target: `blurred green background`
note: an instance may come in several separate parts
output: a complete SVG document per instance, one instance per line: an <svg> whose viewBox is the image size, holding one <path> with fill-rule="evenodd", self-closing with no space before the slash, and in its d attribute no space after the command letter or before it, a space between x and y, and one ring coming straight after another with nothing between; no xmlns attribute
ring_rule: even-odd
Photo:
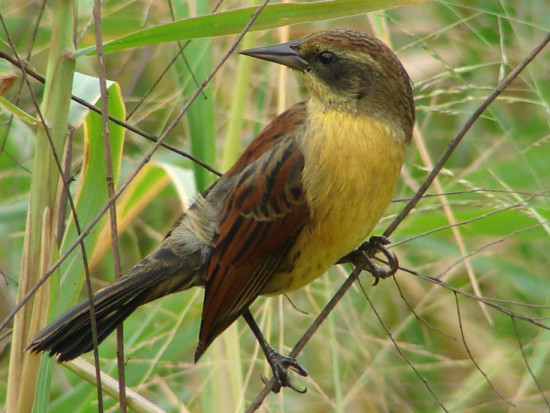
<svg viewBox="0 0 550 413"><path fill-rule="evenodd" d="M548 193L550 186L550 53L546 48L479 119L447 163L437 182L424 198L391 237L402 266L439 279L464 292L476 295L473 284L501 310L482 305L476 300L402 271L372 288L372 277L365 273L351 289L297 359L310 376L295 379L309 388L304 396L288 390L268 396L262 411L395 411L428 412L442 410L488 412L534 412L550 410L550 375L547 367L550 350L550 332L531 321L548 322L550 299L550 217ZM323 28L345 27L376 34L392 46L413 78L417 112L417 129L392 206L375 232L381 233L418 187L454 135L495 87L550 31L550 4L547 0L519 1L430 1L384 10L396 2L380 2L380 11L327 21L326 3L305 2L318 9L318 18L289 26L252 32L237 49L273 44ZM166 411L242 411L263 387L259 374L271 374L253 337L243 321L222 336L197 365L192 363L199 328L202 291L186 291L141 307L125 324L127 385ZM221 171L227 169L239 153L270 120L285 107L308 97L292 73L272 64L241 57L232 54L165 141L193 154ZM106 54L107 77L118 85L128 122L151 135L161 136L196 89L236 39L236 33L212 38L154 43L145 35L140 46ZM122 267L128 269L155 247L182 211L183 205L216 176L164 147L159 149L119 207L121 227L120 244ZM37 126L1 102L0 110L0 293L0 322L15 306L31 182ZM251 309L275 347L287 353L351 271L347 267L337 267L307 287L282 298L259 298ZM102 30L105 42L188 17L210 14L217 5L220 12L258 4L239 1L111 1L103 2ZM17 51L37 73L45 74L54 16L53 3L2 1L0 9L8 34ZM55 366L49 398L39 400L39 405L52 412L97 410L95 386L62 366ZM101 221L90 242L93 284L97 289L114 277L110 241ZM71 191L84 187L85 147L94 134L89 115L86 128L78 121L72 134ZM121 146L119 185L124 182L153 144L128 130ZM34 117L38 115L29 90L18 68L2 63L0 74L16 79L3 98ZM78 3L76 40L78 49L94 45L92 1ZM6 400L10 336L0 340L0 407ZM103 371L116 376L114 335L100 347ZM76 71L94 77L98 75L96 56L89 55L76 58ZM78 254L61 267L61 275L73 274L83 281ZM240 23L229 15L220 15L204 31ZM14 57L6 32L1 30L0 51ZM40 102L44 86L31 80L32 91ZM286 21L272 14L268 23L281 27ZM116 412L116 400L106 396L106 408ZM68 304L80 298L73 294L61 299Z"/></svg>

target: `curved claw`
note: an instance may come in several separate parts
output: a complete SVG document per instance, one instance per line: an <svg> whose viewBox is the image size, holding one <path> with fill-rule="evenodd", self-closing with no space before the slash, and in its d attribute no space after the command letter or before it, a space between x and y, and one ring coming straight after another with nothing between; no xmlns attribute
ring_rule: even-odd
<svg viewBox="0 0 550 413"><path fill-rule="evenodd" d="M297 362L294 358L282 355L277 352L268 344L248 309L243 312L243 316L257 339L272 369L274 377L273 380L274 384L272 390L273 392L278 393L282 387L288 387L299 393L304 393L307 391L307 387L300 389L291 382L287 371L289 367L302 376L307 376L308 374ZM269 381L263 376L261 376L262 381L267 385Z"/></svg>
<svg viewBox="0 0 550 413"><path fill-rule="evenodd" d="M389 269L388 274L387 276L395 274L399 266L399 262L397 256L393 251L389 251L389 250L383 247L379 248L378 246L377 251L382 253L386 258L388 261Z"/></svg>
<svg viewBox="0 0 550 413"><path fill-rule="evenodd" d="M278 393L282 387L288 387L297 392L302 394L307 391L307 387L300 389L290 380L290 376L288 374L288 368L292 368L295 372L304 377L308 375L307 371L300 366L294 358L288 357L276 352L275 350L271 349L267 358L272 369L275 381L273 392ZM266 378L262 376L262 381L266 384Z"/></svg>
<svg viewBox="0 0 550 413"><path fill-rule="evenodd" d="M387 260L389 268L384 268L371 262L374 272L371 271L375 278L373 285L378 284L379 280L394 275L398 268L399 264L398 258L394 252L387 249L383 246L390 243L389 239L383 236L374 236L369 240L369 244L367 254L369 259L379 252L383 254Z"/></svg>
<svg viewBox="0 0 550 413"><path fill-rule="evenodd" d="M364 243L355 251L350 254L352 262L356 265L360 265L374 276L375 280L373 285L377 285L380 279L386 278L394 275L398 268L399 264L398 258L394 252L389 250L384 246L390 244L390 240L384 236L372 236L368 241ZM377 265L370 259L378 253L382 253L387 260L388 268Z"/></svg>

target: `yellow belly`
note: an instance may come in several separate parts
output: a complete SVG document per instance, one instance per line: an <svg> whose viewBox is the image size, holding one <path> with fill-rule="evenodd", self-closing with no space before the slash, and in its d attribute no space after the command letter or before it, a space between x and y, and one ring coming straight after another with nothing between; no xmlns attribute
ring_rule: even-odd
<svg viewBox="0 0 550 413"><path fill-rule="evenodd" d="M320 276L339 259L357 247L366 239L385 211L392 198L403 160L404 146L401 139L393 134L391 126L372 118L341 113L337 111L319 112L309 119L308 135L301 141L305 160L303 179L307 199L311 214L311 219L301 232L284 267L289 270L277 273L261 293L270 295L282 293L302 287Z"/></svg>

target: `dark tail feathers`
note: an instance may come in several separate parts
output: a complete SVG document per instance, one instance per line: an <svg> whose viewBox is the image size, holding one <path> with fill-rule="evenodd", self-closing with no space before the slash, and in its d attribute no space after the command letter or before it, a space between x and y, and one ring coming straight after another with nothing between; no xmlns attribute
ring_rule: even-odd
<svg viewBox="0 0 550 413"><path fill-rule="evenodd" d="M162 296L201 284L199 271L201 266L199 254L191 254L186 257L177 257L168 249L161 247L152 254L130 270L128 274L96 293L93 298L99 344L139 306ZM93 344L89 301L86 300L65 313L39 333L28 347L33 352L49 352L50 356L58 355L58 361L65 361L73 359L86 352L92 350Z"/></svg>

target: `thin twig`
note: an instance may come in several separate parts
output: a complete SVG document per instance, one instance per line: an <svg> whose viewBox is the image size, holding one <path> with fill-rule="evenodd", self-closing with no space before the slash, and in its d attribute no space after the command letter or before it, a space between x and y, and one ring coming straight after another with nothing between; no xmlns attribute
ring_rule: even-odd
<svg viewBox="0 0 550 413"><path fill-rule="evenodd" d="M405 207L389 226L386 230L383 235L388 237L394 232L397 227L416 205L436 177L440 172L444 165L466 134L481 115L487 108L509 85L519 74L544 48L550 41L550 32L546 37L536 46L524 60L509 73L506 77L483 102L478 109L474 112L454 138L450 142L447 148L443 153L437 163L409 203Z"/></svg>
<svg viewBox="0 0 550 413"><path fill-rule="evenodd" d="M406 298L396 277L392 277L398 291L402 300L415 318L417 320L428 328L429 328L449 339L456 341L456 337L446 333L437 327L431 324L426 320L418 315L411 304L409 302L407 298Z"/></svg>
<svg viewBox="0 0 550 413"><path fill-rule="evenodd" d="M506 399L498 390L482 368L479 365L475 359L467 343L462 322L462 318L460 310L459 299L457 293L454 293L455 300L460 334L461 336L462 342L470 360L474 366L480 373L484 378L485 380L493 390L504 402L514 408L514 404Z"/></svg>
<svg viewBox="0 0 550 413"><path fill-rule="evenodd" d="M40 7L36 21L33 25L33 28L28 45L25 60L30 60L36 39L38 30L45 8L46 1L44 0L41 3ZM0 145L0 155L4 152L8 137L10 136L10 133L13 122L14 115L10 115L8 120L3 139ZM26 82L19 82L17 91L14 95L14 100L13 102L16 107L18 105L22 95L21 92ZM10 44L10 49L15 50L14 44ZM19 166L26 170L23 166L19 164ZM17 160L11 159L18 164Z"/></svg>
<svg viewBox="0 0 550 413"><path fill-rule="evenodd" d="M93 15L95 27L95 37L97 56L99 79L101 110L102 129L106 174L106 182L108 197L109 199L113 198L115 190L114 183L112 157L112 151L110 142L108 109L109 109L108 93L106 83L106 74L105 61L103 51L102 31L101 8L101 0L94 0ZM116 330L118 379L119 405L121 413L126 413L127 409L126 395L125 376L124 343L123 326L122 323L117 326ZM109 209L109 217L111 233L111 244L113 252L113 259L115 279L121 278L121 269L118 239L118 228L117 221L116 202L113 202ZM89 290L88 294L90 303L93 301L91 286L87 286ZM97 380L101 379L100 375Z"/></svg>
<svg viewBox="0 0 550 413"><path fill-rule="evenodd" d="M128 179L122 184L114 195L91 221L90 223L51 267L33 287L21 300L9 314L0 325L1 332L11 321L15 315L47 280L55 270L59 267L90 232L110 207L115 200L122 194L141 170L149 161L158 148L162 145L164 141L188 110L191 105L200 94L231 55L246 33L262 11L268 4L269 0L264 0L261 6L258 7L243 30L222 58L200 85L176 117L161 136L156 141L154 146L145 154L143 159L134 170L130 174ZM2 54L0 51L0 58Z"/></svg>
<svg viewBox="0 0 550 413"><path fill-rule="evenodd" d="M477 221L485 219L489 217L506 211L512 209L525 205L530 198L520 201L514 204L509 205L500 209L493 211L462 221L451 224L446 225L435 228L410 237L391 244L391 248L398 246L416 239L425 237L432 234L457 226L461 226Z"/></svg>
<svg viewBox="0 0 550 413"><path fill-rule="evenodd" d="M485 297L479 297L475 295L459 289L439 279L405 267L399 267L399 270L416 276L427 281L440 286L457 294L483 303L504 314L527 322L536 326L550 331L550 325L543 324L533 317L529 317L511 310L503 306L496 304L500 300L497 300Z"/></svg>
<svg viewBox="0 0 550 413"><path fill-rule="evenodd" d="M519 195L524 195L530 197L545 197L550 190L547 190L536 193L536 192L519 191L511 190L500 189L482 188L474 188L476 189L461 190L439 193L441 194L426 194L422 195L422 199L432 198L444 196L450 196L466 194L483 193L491 193ZM392 199L392 203L402 203L411 201L412 198L400 198L396 199Z"/></svg>
<svg viewBox="0 0 550 413"><path fill-rule="evenodd" d="M290 357L296 358L303 349L307 343L317 330L354 282L362 271L362 268L356 267L348 277L340 288L302 336L300 340L296 344L289 354ZM263 402L263 401L272 390L276 381L273 377L258 394L251 404L247 407L246 412L249 413L253 412L259 408Z"/></svg>
<svg viewBox="0 0 550 413"><path fill-rule="evenodd" d="M448 412L447 408L435 393L426 379L411 362L408 358L403 352L393 337L391 333L383 321L381 317L373 303L370 299L363 286L361 282L358 280L361 291L362 290L363 294L385 332L388 337L399 354L409 366L413 371L420 379L429 392L442 409L443 411Z"/></svg>
<svg viewBox="0 0 550 413"><path fill-rule="evenodd" d="M217 176L221 176L221 173L214 168L187 152L164 142L164 138L160 138L147 133L124 121L109 115L109 120L122 127L155 143L161 141L159 145L196 163ZM5 59L21 70L25 70L27 74L36 80L42 83L45 83L45 78L41 75L37 73L18 60L13 58L9 55L2 51L0 51L0 58ZM101 114L101 110L78 96L72 95L70 99L99 114ZM200 85L201 91L204 89L204 86ZM192 101L197 98L191 98L190 101Z"/></svg>
<svg viewBox="0 0 550 413"><path fill-rule="evenodd" d="M541 222L516 230L507 234L507 235L487 243L473 250L469 253L462 256L438 274L437 273L436 278L440 278L447 273L453 268L465 260L492 246L503 242L507 239L519 234L538 228L550 222L550 220L546 220Z"/></svg>
<svg viewBox="0 0 550 413"><path fill-rule="evenodd" d="M385 231L383 236L389 236L410 212L422 197L457 146L483 112L496 98L542 50L550 40L550 32L517 67L499 84L495 90L472 115L451 142L415 195ZM296 357L302 349L347 291L361 272L362 268L356 267L311 325L290 353L290 357ZM259 408L266 396L270 393L275 381L272 378L264 387L245 411L252 412ZM493 303L483 297L477 297L457 290L458 293L467 295L474 299L487 303L491 306L496 307ZM435 283L447 286L455 292L455 288L433 277ZM550 328L530 318L530 322L545 328ZM405 271L424 277L431 280L431 277L425 276L410 270ZM510 311L502 307L503 312Z"/></svg>
<svg viewBox="0 0 550 413"><path fill-rule="evenodd" d="M146 100L148 97L168 72L180 56L182 56L184 62L196 86L200 85L189 63L184 54L184 50L191 42L191 40L187 40L183 45L179 40L177 43L178 47L178 51L158 77L155 80L151 86L140 98L140 99L136 105L129 113L126 118L126 121L133 116L133 115ZM176 20L174 8L172 2L169 2L170 14L173 21ZM211 13L215 13L222 4L223 0L219 0L217 4L212 8Z"/></svg>
<svg viewBox="0 0 550 413"><path fill-rule="evenodd" d="M544 400L547 407L550 412L550 403L539 381L534 373L531 368L526 356L523 344L522 344L517 325L515 317L511 317L517 342L520 349L523 360L526 367L532 379Z"/></svg>

